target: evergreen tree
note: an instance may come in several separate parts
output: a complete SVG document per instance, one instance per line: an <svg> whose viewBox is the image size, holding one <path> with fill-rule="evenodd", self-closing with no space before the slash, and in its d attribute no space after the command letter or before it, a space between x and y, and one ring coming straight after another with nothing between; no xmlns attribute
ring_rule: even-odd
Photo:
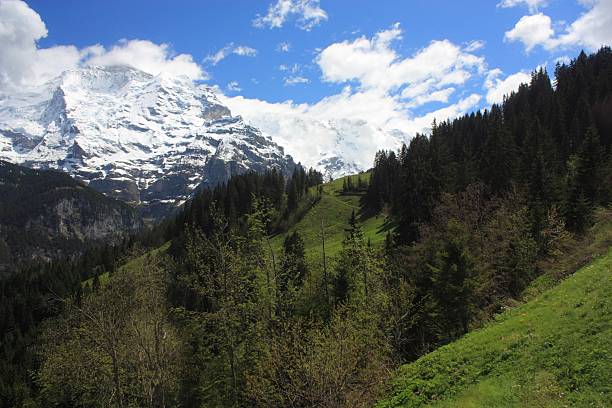
<svg viewBox="0 0 612 408"><path fill-rule="evenodd" d="M279 313L283 316L288 316L291 312L296 293L302 286L306 277L307 271L307 267L305 259L304 241L296 230L285 238L283 246L283 251L280 270L277 276L276 281L278 296L278 305Z"/></svg>
<svg viewBox="0 0 612 408"><path fill-rule="evenodd" d="M467 242L468 237L464 226L456 222L451 221L445 234L439 243L440 247L431 248L432 253L428 265L431 275L433 290L433 298L440 311L438 319L445 321L444 333L451 338L458 333L467 333L470 316L469 304L471 304L472 286L471 280L474 274L472 257L469 253ZM432 241L437 246L438 242Z"/></svg>

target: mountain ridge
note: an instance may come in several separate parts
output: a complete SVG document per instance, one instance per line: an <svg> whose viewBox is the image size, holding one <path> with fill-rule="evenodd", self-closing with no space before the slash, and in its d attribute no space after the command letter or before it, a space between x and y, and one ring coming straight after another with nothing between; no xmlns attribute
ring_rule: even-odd
<svg viewBox="0 0 612 408"><path fill-rule="evenodd" d="M192 83L189 79L164 73L155 76L128 66L99 67L92 66L67 71L44 85L27 89L18 94L0 96L0 158L34 168L60 169L85 182L95 189L110 196L145 208L144 214L155 217L163 216L188 199L198 186L226 181L231 175L251 170L260 172L274 167L287 175L297 165L270 136L245 123L240 116L233 116L228 108L221 103L211 87Z"/></svg>

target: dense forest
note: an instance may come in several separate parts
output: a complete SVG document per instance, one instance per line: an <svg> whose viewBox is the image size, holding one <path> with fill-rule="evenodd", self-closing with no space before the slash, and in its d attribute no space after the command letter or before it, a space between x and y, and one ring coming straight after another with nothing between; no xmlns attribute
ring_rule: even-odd
<svg viewBox="0 0 612 408"><path fill-rule="evenodd" d="M0 196L2 200L0 208L0 276L10 274L12 270L20 268L23 262L42 261L67 257L82 254L85 248L99 245L103 242L109 244L120 245L123 240L139 231L142 227L142 223L135 209L120 201L107 197L61 171L32 169L2 161L0 161Z"/></svg>
<svg viewBox="0 0 612 408"><path fill-rule="evenodd" d="M177 216L90 264L75 259L34 268L1 282L2 304L2 405L127 407L272 406L313 407L370 406L381 397L391 370L461 336L484 323L514 301L540 273L540 261L560 256L591 225L594 208L609 205L612 198L612 49L604 48L590 56L582 53L570 63L556 66L553 83L544 69L532 73L532 79L491 109L433 125L431 135L417 135L398 151L379 151L370 172L343 181L341 194L360 194L361 210L345 220L345 235L335 256L328 256L322 219L320 263L315 267L306 261L304 238L298 230L287 231L309 211L315 210L322 191L322 174L298 168L287 181L274 169L264 174L250 173L233 177L228 183L200 191ZM384 246L373 246L365 237L359 221L373 215L386 218ZM282 248L277 252L269 239L284 233Z"/></svg>

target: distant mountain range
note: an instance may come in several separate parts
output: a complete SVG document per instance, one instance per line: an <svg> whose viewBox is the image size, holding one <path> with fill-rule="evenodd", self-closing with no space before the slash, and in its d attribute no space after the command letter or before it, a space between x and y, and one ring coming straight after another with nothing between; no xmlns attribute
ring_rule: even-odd
<svg viewBox="0 0 612 408"><path fill-rule="evenodd" d="M228 108L221 103L212 88L194 83L186 78L162 74L154 76L127 66L103 67L93 66L64 72L61 76L41 86L24 89L18 94L0 95L0 159L34 168L63 170L97 190L108 195L141 207L145 216L161 217L185 201L201 184L214 184L225 181L233 174L251 170L260 172L274 167L287 175L297 165L270 136L245 123L240 116L233 116Z"/></svg>

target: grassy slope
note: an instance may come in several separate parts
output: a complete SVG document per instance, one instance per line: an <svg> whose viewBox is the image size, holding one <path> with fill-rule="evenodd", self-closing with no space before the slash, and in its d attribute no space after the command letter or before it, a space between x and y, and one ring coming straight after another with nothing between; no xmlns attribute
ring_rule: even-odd
<svg viewBox="0 0 612 408"><path fill-rule="evenodd" d="M320 201L294 226L288 232L297 230L304 240L307 261L311 269L319 269L322 263L320 232L322 219L326 240L326 256L331 259L340 251L345 234L345 230L348 226L348 221L353 210L358 214L360 208L359 203L361 194L342 194L343 177L323 185L323 195ZM372 245L379 245L384 242L386 234L384 230L384 216L375 216L359 220L366 239L370 239ZM272 238L272 246L276 253L280 253L285 234L281 234ZM353 182L357 183L357 176L352 176Z"/></svg>
<svg viewBox="0 0 612 408"><path fill-rule="evenodd" d="M168 250L170 246L170 242L166 242L166 243L159 247L160 248L153 249L145 253L126 262L126 263L119 267L119 270L131 270L142 265L144 260L145 256L154 254L159 253L164 253ZM109 273L107 271L99 276L100 285L105 285L108 281L110 277ZM82 286L93 284L93 278L90 278L82 282Z"/></svg>
<svg viewBox="0 0 612 408"><path fill-rule="evenodd" d="M331 268L334 256L340 251L350 216L354 209L358 214L360 208L359 203L361 195L357 193L345 195L341 193L344 177L323 185L323 194L320 201L312 208L306 214L296 225L290 228L289 232L298 231L304 240L306 256L309 267L315 271L320 272L322 263L320 234L321 220L323 220L326 242L326 254ZM370 239L372 245L380 245L385 241L386 233L384 229L384 216L378 216L359 220L366 239ZM271 239L271 244L276 256L280 255L283 242L286 234L279 234ZM131 260L120 268L128 268L136 262L140 262L141 257ZM101 285L108 281L108 272L99 276ZM169 246L169 242L165 245L152 251L165 251ZM88 279L82 285L91 284L94 279ZM355 185L357 181L357 176L352 176ZM312 189L314 194L317 189Z"/></svg>
<svg viewBox="0 0 612 408"><path fill-rule="evenodd" d="M594 227L591 243L580 242L583 248L570 257L575 258L585 254L589 250L600 251L603 247L607 248L601 257L564 280L553 289L541 290L553 285L552 273L545 274L529 291L530 302L499 315L495 322L400 368L394 381L391 397L379 403L381 407L407 406L412 407L429 405L439 407L521 407L612 406L612 294L612 251L610 247L612 231L608 212L603 222Z"/></svg>

